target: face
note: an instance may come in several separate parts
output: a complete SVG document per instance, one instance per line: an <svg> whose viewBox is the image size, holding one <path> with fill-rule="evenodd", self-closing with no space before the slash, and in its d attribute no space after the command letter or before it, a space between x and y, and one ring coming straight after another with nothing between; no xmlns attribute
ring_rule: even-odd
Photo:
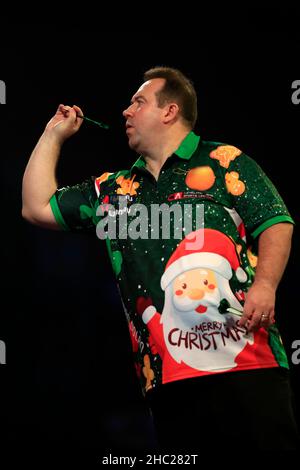
<svg viewBox="0 0 300 470"><path fill-rule="evenodd" d="M178 276L173 283L173 301L176 307L180 310L186 311L195 310L199 313L201 313L201 306L205 306L204 312L208 305L212 303L218 305L220 299L216 279L214 272L208 269L203 269L197 268L186 272Z"/></svg>
<svg viewBox="0 0 300 470"><path fill-rule="evenodd" d="M165 111L165 108L159 108L157 104L157 99L155 93L157 92L163 87L165 80L160 78L155 78L144 83L137 91L132 98L130 106L122 113L126 120L126 131L129 141L129 147L138 152L144 154L153 147L163 128L163 119Z"/></svg>

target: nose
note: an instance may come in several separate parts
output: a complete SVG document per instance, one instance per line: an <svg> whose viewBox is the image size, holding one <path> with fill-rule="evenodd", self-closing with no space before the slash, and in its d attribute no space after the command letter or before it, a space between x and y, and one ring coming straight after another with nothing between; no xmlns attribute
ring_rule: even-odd
<svg viewBox="0 0 300 470"><path fill-rule="evenodd" d="M127 109L124 110L122 114L123 114L123 116L127 119L130 115L131 117L133 113L132 111L133 109L131 104Z"/></svg>
<svg viewBox="0 0 300 470"><path fill-rule="evenodd" d="M193 288L195 289L190 289L188 293L188 297L193 300L198 300L204 297L204 292L203 290L198 288Z"/></svg>

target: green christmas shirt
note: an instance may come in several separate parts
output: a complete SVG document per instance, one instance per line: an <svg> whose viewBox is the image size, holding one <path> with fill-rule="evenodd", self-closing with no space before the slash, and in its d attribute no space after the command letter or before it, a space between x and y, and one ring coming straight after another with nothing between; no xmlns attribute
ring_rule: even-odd
<svg viewBox="0 0 300 470"><path fill-rule="evenodd" d="M294 223L283 201L274 186L256 162L234 146L205 141L191 131L173 155L164 163L157 180L147 170L142 155L130 169L113 173L105 172L98 178L93 177L77 185L58 189L50 202L57 222L66 230L92 232L100 238L106 238L107 247L116 277L129 326L137 373L145 391L167 382L215 373L280 366L288 367L288 362L276 325L251 333L238 325L246 292L252 284L257 262L256 243L258 235L267 228L279 222Z"/></svg>

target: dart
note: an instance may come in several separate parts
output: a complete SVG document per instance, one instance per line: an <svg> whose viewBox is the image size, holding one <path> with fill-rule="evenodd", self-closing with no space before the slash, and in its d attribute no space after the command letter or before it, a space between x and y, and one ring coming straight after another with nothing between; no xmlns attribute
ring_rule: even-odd
<svg viewBox="0 0 300 470"><path fill-rule="evenodd" d="M243 312L236 309L230 306L229 302L225 298L220 301L220 306L219 304L218 311L222 314L231 313L241 317L243 316Z"/></svg>
<svg viewBox="0 0 300 470"><path fill-rule="evenodd" d="M76 116L82 119L93 123L101 127L101 128L108 129L109 129L109 126L107 124L100 122L94 120L83 115L81 115L77 113Z"/></svg>

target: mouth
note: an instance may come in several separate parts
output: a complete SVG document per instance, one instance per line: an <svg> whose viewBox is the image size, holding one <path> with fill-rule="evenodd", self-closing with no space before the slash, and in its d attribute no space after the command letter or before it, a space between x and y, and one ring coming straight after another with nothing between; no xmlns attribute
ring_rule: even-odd
<svg viewBox="0 0 300 470"><path fill-rule="evenodd" d="M200 304L195 310L197 313L202 314L206 312L207 311L207 307L204 306Z"/></svg>
<svg viewBox="0 0 300 470"><path fill-rule="evenodd" d="M126 125L126 133L127 135L132 131L133 127L134 126L128 125Z"/></svg>

